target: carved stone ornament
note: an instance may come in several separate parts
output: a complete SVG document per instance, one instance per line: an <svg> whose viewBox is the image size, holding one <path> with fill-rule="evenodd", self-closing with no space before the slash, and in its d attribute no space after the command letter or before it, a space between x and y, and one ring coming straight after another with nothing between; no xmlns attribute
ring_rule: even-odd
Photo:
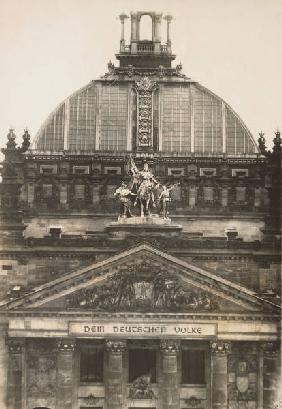
<svg viewBox="0 0 282 409"><path fill-rule="evenodd" d="M59 352L67 353L75 351L76 348L76 344L75 340L69 339L66 339L58 341L57 348Z"/></svg>
<svg viewBox="0 0 282 409"><path fill-rule="evenodd" d="M83 400L83 404L84 403L87 405L92 406L97 405L100 400L102 399L99 397L94 396L91 392L87 397L82 397L79 399Z"/></svg>
<svg viewBox="0 0 282 409"><path fill-rule="evenodd" d="M262 349L264 354L267 355L277 355L279 352L279 344L274 342L265 342L267 343L263 343L261 346Z"/></svg>
<svg viewBox="0 0 282 409"><path fill-rule="evenodd" d="M211 352L216 355L224 355L228 353L230 353L231 349L231 344L228 342L216 341L218 342L211 342Z"/></svg>
<svg viewBox="0 0 282 409"><path fill-rule="evenodd" d="M161 351L166 354L176 354L178 351L179 353L180 346L178 341L168 340L161 340L160 347Z"/></svg>
<svg viewBox="0 0 282 409"><path fill-rule="evenodd" d="M110 62L108 65L108 72L100 78L104 79L109 80L109 78L115 78L116 83L118 85L119 79L123 79L126 75L130 78L135 77L157 77L161 79L164 77L171 78L175 77L180 78L189 79L186 75L182 73L182 67L181 63L173 67L165 67L161 65L155 68L151 68L146 71L144 69L140 69L131 65L120 67L116 67ZM109 85L113 82L109 81Z"/></svg>
<svg viewBox="0 0 282 409"><path fill-rule="evenodd" d="M156 399L156 397L151 387L151 375L149 374L144 374L135 379L130 387L129 392L129 399Z"/></svg>
<svg viewBox="0 0 282 409"><path fill-rule="evenodd" d="M21 354L24 348L25 344L24 340L23 339L11 338L7 338L6 343L8 346L9 352L13 354Z"/></svg>
<svg viewBox="0 0 282 409"><path fill-rule="evenodd" d="M127 344L125 340L105 340L105 346L107 351L114 353L122 353L127 348Z"/></svg>
<svg viewBox="0 0 282 409"><path fill-rule="evenodd" d="M194 396L192 396L186 399L184 399L185 404L189 407L191 407L195 408L199 407L204 400L205 399L198 398Z"/></svg>
<svg viewBox="0 0 282 409"><path fill-rule="evenodd" d="M137 138L138 146L152 146L152 102L153 92L156 87L156 82L144 75L140 80L136 81L135 85L137 93L137 104L138 108L137 119Z"/></svg>
<svg viewBox="0 0 282 409"><path fill-rule="evenodd" d="M174 312L181 311L212 311L218 308L218 303L206 293L202 291L187 289L182 286L178 279L169 274L164 272L156 273L152 273L152 266L148 265L146 268L140 267L140 270L124 272L113 275L107 284L98 286L94 288L82 290L67 298L66 303L68 308L82 308L99 310L104 311L166 311Z"/></svg>
<svg viewBox="0 0 282 409"><path fill-rule="evenodd" d="M139 91L153 91L156 87L156 82L149 78L150 77L144 76L146 77L142 77L140 80L136 81L136 89Z"/></svg>

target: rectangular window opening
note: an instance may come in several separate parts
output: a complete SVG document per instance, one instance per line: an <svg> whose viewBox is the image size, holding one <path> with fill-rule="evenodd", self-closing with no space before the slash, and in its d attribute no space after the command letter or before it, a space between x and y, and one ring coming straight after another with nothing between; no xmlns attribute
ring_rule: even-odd
<svg viewBox="0 0 282 409"><path fill-rule="evenodd" d="M189 384L202 385L206 383L205 370L205 350L182 350L182 384Z"/></svg>
<svg viewBox="0 0 282 409"><path fill-rule="evenodd" d="M103 370L104 356L102 348L93 346L83 347L80 354L80 382L87 382L98 383L103 382Z"/></svg>
<svg viewBox="0 0 282 409"><path fill-rule="evenodd" d="M9 271L7 270L12 270L12 265L2 265L2 270Z"/></svg>

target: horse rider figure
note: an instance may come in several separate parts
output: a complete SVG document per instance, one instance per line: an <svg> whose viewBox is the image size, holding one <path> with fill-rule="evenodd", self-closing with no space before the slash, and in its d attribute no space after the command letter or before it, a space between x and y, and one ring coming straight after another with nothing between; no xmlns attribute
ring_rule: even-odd
<svg viewBox="0 0 282 409"><path fill-rule="evenodd" d="M124 218L128 217L132 217L131 210L130 210L132 202L132 196L135 196L131 191L125 182L122 182L121 186L115 191L114 195L120 202L121 206L120 213L120 217L124 217Z"/></svg>
<svg viewBox="0 0 282 409"><path fill-rule="evenodd" d="M133 177L133 181L132 183L136 190L136 195L135 206L139 200L140 205L141 217L145 216L150 215L150 208L156 206L155 201L154 188L158 186L159 182L155 178L151 171L150 172L148 164L146 161L144 164L143 170L139 171L132 158L130 158L130 171Z"/></svg>

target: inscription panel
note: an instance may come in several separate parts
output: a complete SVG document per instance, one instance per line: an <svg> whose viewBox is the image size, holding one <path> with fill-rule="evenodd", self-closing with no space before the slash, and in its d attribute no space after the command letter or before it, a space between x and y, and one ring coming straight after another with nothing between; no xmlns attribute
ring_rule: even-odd
<svg viewBox="0 0 282 409"><path fill-rule="evenodd" d="M97 321L93 322L69 322L69 335L75 336L92 337L106 337L110 336L121 337L140 337L144 338L159 337L193 338L203 338L216 336L217 332L217 325L215 324L179 323L170 323L156 322L152 323L136 322L129 323L123 322L117 322L109 323L101 321Z"/></svg>

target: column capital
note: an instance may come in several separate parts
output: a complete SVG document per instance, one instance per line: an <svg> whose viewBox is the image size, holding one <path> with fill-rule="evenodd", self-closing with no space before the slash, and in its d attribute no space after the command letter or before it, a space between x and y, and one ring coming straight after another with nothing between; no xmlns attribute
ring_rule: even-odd
<svg viewBox="0 0 282 409"><path fill-rule="evenodd" d="M155 14L154 17L153 17L156 22L160 22L162 18L162 14Z"/></svg>
<svg viewBox="0 0 282 409"><path fill-rule="evenodd" d="M160 344L160 348L163 353L166 354L177 354L180 348L180 342L176 340L169 340L163 339L165 340L161 340Z"/></svg>
<svg viewBox="0 0 282 409"><path fill-rule="evenodd" d="M127 344L126 340L115 340L107 339L106 338L105 343L106 350L110 352L119 354L123 352L127 348Z"/></svg>
<svg viewBox="0 0 282 409"><path fill-rule="evenodd" d="M279 352L279 344L276 342L266 342L261 344L261 348L263 352L264 355L274 356L278 354Z"/></svg>
<svg viewBox="0 0 282 409"><path fill-rule="evenodd" d="M60 339L57 343L57 348L58 352L67 353L75 351L76 347L76 340L74 339L69 339L65 338L67 339Z"/></svg>
<svg viewBox="0 0 282 409"><path fill-rule="evenodd" d="M131 20L132 20L136 21L138 17L136 13L131 12L130 14ZM139 17L139 21L140 19L142 17Z"/></svg>
<svg viewBox="0 0 282 409"><path fill-rule="evenodd" d="M231 344L230 342L218 341L212 341L210 344L210 346L212 354L217 355L225 355L231 352Z"/></svg>
<svg viewBox="0 0 282 409"><path fill-rule="evenodd" d="M8 347L10 353L16 354L20 354L22 353L25 346L25 339L21 338L6 338L6 343Z"/></svg>

